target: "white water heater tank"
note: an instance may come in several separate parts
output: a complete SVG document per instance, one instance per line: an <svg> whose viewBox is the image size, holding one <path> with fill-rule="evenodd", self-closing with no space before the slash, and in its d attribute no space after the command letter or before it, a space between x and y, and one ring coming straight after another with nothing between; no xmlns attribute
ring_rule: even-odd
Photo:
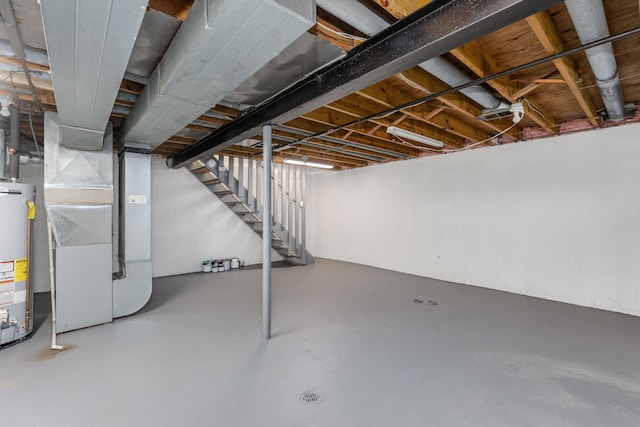
<svg viewBox="0 0 640 427"><path fill-rule="evenodd" d="M0 346L26 337L33 330L33 287L30 280L31 250L31 230L33 219L35 215L35 193L33 185L4 182L0 181L0 334Z"/></svg>

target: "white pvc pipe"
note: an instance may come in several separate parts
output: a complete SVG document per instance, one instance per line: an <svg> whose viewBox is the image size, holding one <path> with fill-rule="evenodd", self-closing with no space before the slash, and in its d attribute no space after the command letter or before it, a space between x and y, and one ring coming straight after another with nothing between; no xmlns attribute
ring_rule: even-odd
<svg viewBox="0 0 640 427"><path fill-rule="evenodd" d="M51 350L64 350L65 347L57 344L57 339L56 308L55 285L54 263L53 254L53 240L51 224L49 219L47 219L47 223L49 244L50 281L51 287L51 298L52 320L52 335Z"/></svg>

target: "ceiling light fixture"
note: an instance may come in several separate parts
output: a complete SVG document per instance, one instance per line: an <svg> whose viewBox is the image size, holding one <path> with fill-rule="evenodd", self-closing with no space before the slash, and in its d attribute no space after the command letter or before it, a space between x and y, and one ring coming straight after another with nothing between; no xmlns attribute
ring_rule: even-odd
<svg viewBox="0 0 640 427"><path fill-rule="evenodd" d="M441 148L444 146L443 142L409 131L393 126L388 126L387 129L387 133L400 138L404 138L409 139L413 141L418 142L437 148Z"/></svg>
<svg viewBox="0 0 640 427"><path fill-rule="evenodd" d="M333 169L334 167L332 164L315 162L309 162L307 156L303 156L301 160L285 158L283 163L295 165L312 167L324 169Z"/></svg>

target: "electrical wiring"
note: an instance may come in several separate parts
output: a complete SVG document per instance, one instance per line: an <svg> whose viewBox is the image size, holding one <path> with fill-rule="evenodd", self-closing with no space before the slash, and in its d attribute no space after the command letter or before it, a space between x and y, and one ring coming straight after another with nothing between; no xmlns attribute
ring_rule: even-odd
<svg viewBox="0 0 640 427"><path fill-rule="evenodd" d="M556 124L552 121L540 110L531 103L527 98L523 97L521 100L527 103L527 105L545 119L550 125L555 126Z"/></svg>
<svg viewBox="0 0 640 427"><path fill-rule="evenodd" d="M405 83L413 88L422 92L430 94L432 92L427 91L425 88L418 85L410 79L407 77L401 72L397 74Z"/></svg>
<svg viewBox="0 0 640 427"><path fill-rule="evenodd" d="M23 70L22 67L19 68L15 70L9 71L9 74L1 80L0 81L1 82L8 80L13 84L13 74L19 73L24 71Z"/></svg>
<svg viewBox="0 0 640 427"><path fill-rule="evenodd" d="M20 59L23 65L17 69L9 72L8 76L7 76L0 80L2 82L9 80L14 88L17 87L13 80L13 74L23 73L26 79L35 103L40 113L44 112L39 96L31 78L31 74L34 73L38 74L40 72L35 72L28 69L26 61L24 59Z"/></svg>
<svg viewBox="0 0 640 427"><path fill-rule="evenodd" d="M411 143L400 137L395 136L404 143L403 144L407 145L420 150L430 151L440 153L451 153L463 151L485 143L504 134L508 132L512 129L517 126L518 123L515 123L500 132L488 138L460 148L458 149L452 149L442 150L429 148L416 145Z"/></svg>
<svg viewBox="0 0 640 427"><path fill-rule="evenodd" d="M33 141L36 147L37 153L40 160L42 160L42 157L39 145L36 136L33 125L32 118L32 114L33 113L29 112L29 122L30 128L32 135Z"/></svg>
<svg viewBox="0 0 640 427"><path fill-rule="evenodd" d="M592 88L597 88L599 84L594 84L586 86L582 86L576 89L570 89L572 92L577 91L577 92ZM632 75L618 78L621 81L623 81L631 79L638 77L640 77L640 73L637 73Z"/></svg>
<svg viewBox="0 0 640 427"><path fill-rule="evenodd" d="M319 22L316 22L317 25L336 35L347 38L356 41L362 42L368 39L361 37L342 32L333 29L328 26L323 24Z"/></svg>

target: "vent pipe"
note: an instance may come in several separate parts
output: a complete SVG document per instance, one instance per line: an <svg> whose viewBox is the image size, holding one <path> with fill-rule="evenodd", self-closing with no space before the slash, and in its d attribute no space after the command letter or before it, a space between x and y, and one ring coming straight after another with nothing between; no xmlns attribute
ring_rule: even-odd
<svg viewBox="0 0 640 427"><path fill-rule="evenodd" d="M19 146L20 124L20 110L18 106L14 104L9 106L10 116L10 131L8 148L9 156L9 177L12 181L16 181L19 177L19 157L18 152Z"/></svg>
<svg viewBox="0 0 640 427"><path fill-rule="evenodd" d="M608 43L585 51L588 60L601 92L608 118L615 122L625 118L623 96L617 69L617 65L612 45ZM603 5L601 0L566 0L565 3L582 44L584 44L604 38L610 35Z"/></svg>
<svg viewBox="0 0 640 427"><path fill-rule="evenodd" d="M5 132L4 128L0 128L0 180L6 180L6 152Z"/></svg>
<svg viewBox="0 0 640 427"><path fill-rule="evenodd" d="M372 36L391 25L374 12L356 0L317 0L318 6L350 25L369 36ZM418 66L449 85L455 87L470 82L470 78L460 70L442 57L436 57L419 64ZM494 109L501 106L501 101L481 86L474 86L459 91L486 109ZM502 106L509 108L506 104Z"/></svg>
<svg viewBox="0 0 640 427"><path fill-rule="evenodd" d="M449 85L455 87L468 83L472 80L464 73L445 59L440 56L428 60L418 65L423 69ZM464 95L478 103L486 109L495 109L501 106L501 101L485 89L480 86L474 86L460 90ZM503 106L508 107L505 103Z"/></svg>
<svg viewBox="0 0 640 427"><path fill-rule="evenodd" d="M388 27L389 23L358 1L348 0L316 0L318 6L324 10L367 35L372 36Z"/></svg>
<svg viewBox="0 0 640 427"><path fill-rule="evenodd" d="M25 59L29 62L45 66L49 66L49 60L47 54L48 53L44 50L30 47L24 47L23 51L25 55ZM12 57L16 56L14 53L11 42L6 40L0 39L0 56L5 57Z"/></svg>

